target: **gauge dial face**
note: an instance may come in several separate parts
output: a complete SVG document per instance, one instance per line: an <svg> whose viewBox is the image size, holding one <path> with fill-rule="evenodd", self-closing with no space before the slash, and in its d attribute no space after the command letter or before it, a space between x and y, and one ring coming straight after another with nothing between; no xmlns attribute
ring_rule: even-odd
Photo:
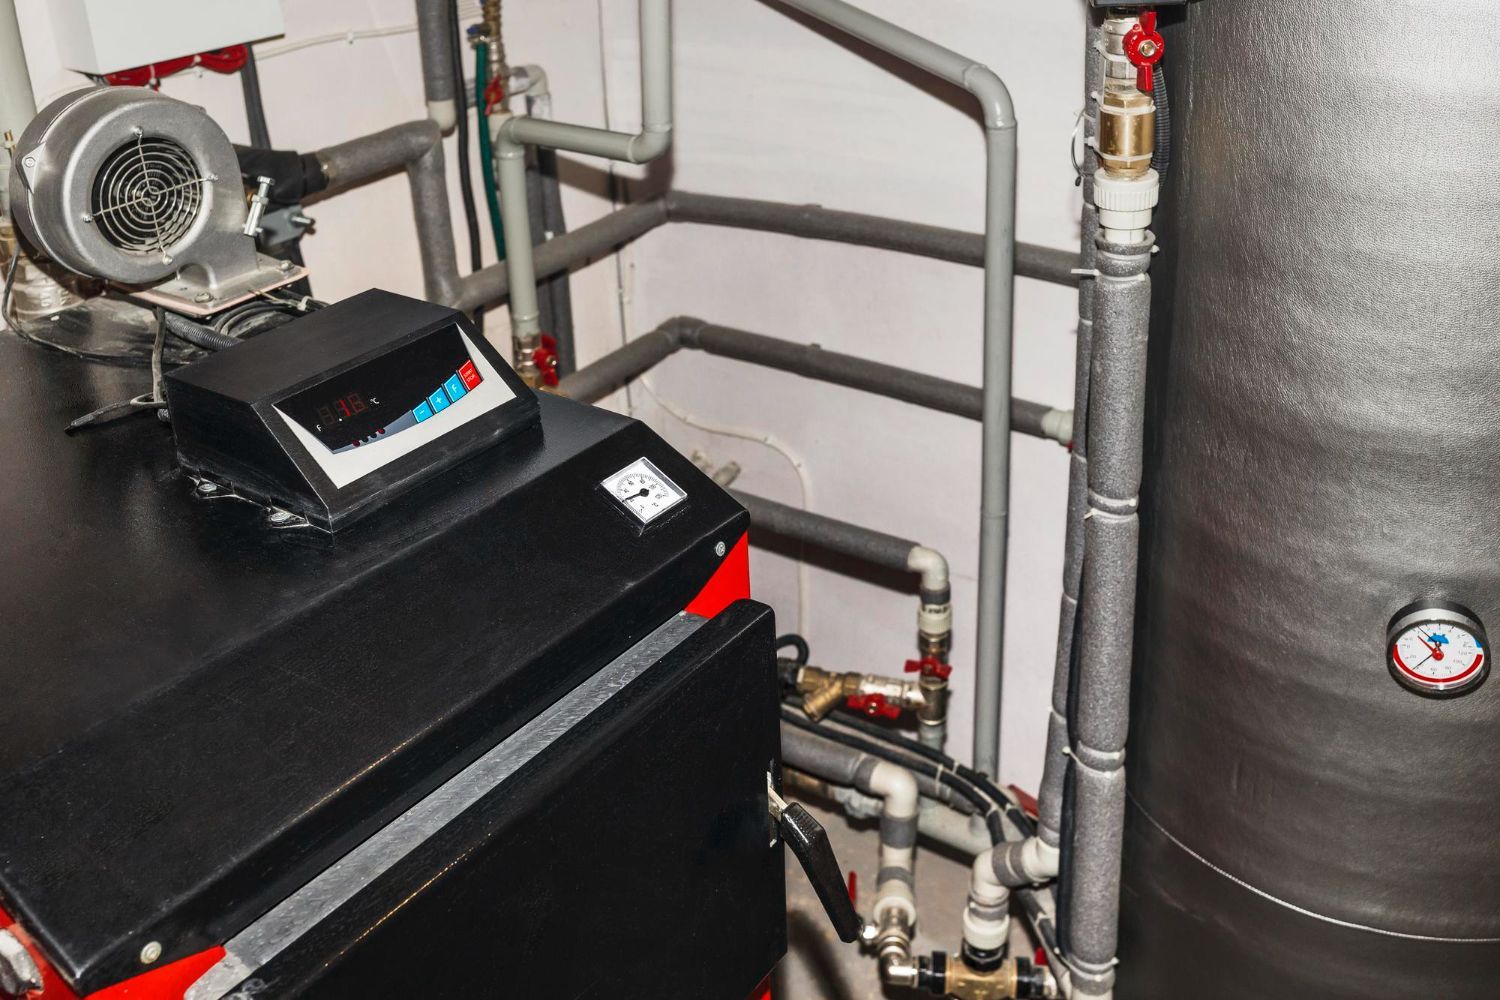
<svg viewBox="0 0 1500 1000"><path fill-rule="evenodd" d="M1388 664L1394 677L1405 686L1424 693L1458 694L1476 687L1487 676L1489 665L1488 645L1483 627L1472 613L1455 605L1434 604L1402 610L1392 622L1388 635Z"/></svg>
<svg viewBox="0 0 1500 1000"><path fill-rule="evenodd" d="M686 498L686 493L646 459L642 457L608 478L600 485L643 524L649 523Z"/></svg>

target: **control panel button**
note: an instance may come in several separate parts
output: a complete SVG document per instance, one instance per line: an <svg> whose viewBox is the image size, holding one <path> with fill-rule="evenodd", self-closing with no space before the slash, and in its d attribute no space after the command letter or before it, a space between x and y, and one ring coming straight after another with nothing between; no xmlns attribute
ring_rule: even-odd
<svg viewBox="0 0 1500 1000"><path fill-rule="evenodd" d="M482 382L482 378L478 372L474 362L471 360L465 362L458 372L459 377L466 388L471 390Z"/></svg>
<svg viewBox="0 0 1500 1000"><path fill-rule="evenodd" d="M416 407L413 412L414 417L417 422L425 421L433 416L433 411L430 405L424 401Z"/></svg>
<svg viewBox="0 0 1500 1000"><path fill-rule="evenodd" d="M444 410L450 405L450 401L442 389L438 389L428 397L428 402L435 414Z"/></svg>
<svg viewBox="0 0 1500 1000"><path fill-rule="evenodd" d="M447 379L444 384L444 389L451 401L455 402L463 396L467 394L467 390L457 373Z"/></svg>

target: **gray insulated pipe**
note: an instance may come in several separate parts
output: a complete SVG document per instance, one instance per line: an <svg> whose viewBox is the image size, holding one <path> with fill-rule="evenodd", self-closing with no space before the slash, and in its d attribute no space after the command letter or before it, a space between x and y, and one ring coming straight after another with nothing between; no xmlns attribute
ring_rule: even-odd
<svg viewBox="0 0 1500 1000"><path fill-rule="evenodd" d="M1158 231L1142 557L1118 987L1119 998L1493 1000L1500 981L1500 680L1451 698L1423 697L1397 684L1386 662L1385 631L1395 611L1422 598L1460 602L1500 629L1500 257L1493 248L1500 229L1500 122L1494 0L1449 0L1436 24L1429 2L1310 3L1305 0L1211 0L1189 6L1167 36L1176 138Z"/></svg>

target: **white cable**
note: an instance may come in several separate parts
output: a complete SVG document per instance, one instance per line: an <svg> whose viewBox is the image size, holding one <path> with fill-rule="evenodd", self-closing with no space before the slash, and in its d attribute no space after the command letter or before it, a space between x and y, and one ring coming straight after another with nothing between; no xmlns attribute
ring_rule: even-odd
<svg viewBox="0 0 1500 1000"><path fill-rule="evenodd" d="M772 436L709 423L698 419L660 396L646 377L637 381L659 408L683 424L713 434L758 443L775 451L787 461L797 477L801 509L808 510L809 490L803 463L791 451ZM626 276L627 267L633 271L634 243L614 253L621 347L632 339ZM603 0L596 3L604 128L611 129L609 78L606 45L606 22ZM806 636L810 629L808 602L807 560L799 559L797 563L797 632ZM614 160L607 160L607 169L610 179L611 211L618 211L620 207L616 198L617 184ZM627 382L625 389L627 413L635 417L638 409Z"/></svg>
<svg viewBox="0 0 1500 1000"><path fill-rule="evenodd" d="M660 396L647 377L643 376L637 382L661 410L685 425L711 434L738 439L762 445L777 453L789 464L797 478L799 489L799 508L808 510L810 499L804 464L789 447L776 439L774 435L741 429L701 420ZM798 582L798 633L807 635L809 614L807 607L808 586L806 561L799 558L797 562Z"/></svg>
<svg viewBox="0 0 1500 1000"><path fill-rule="evenodd" d="M359 40L387 37L415 33L419 29L415 23L398 25L352 29L345 31L291 40L273 44L256 45L253 50L258 61L322 45L342 43L350 45ZM479 3L460 4L458 12L460 21L478 19L483 15Z"/></svg>
<svg viewBox="0 0 1500 1000"><path fill-rule="evenodd" d="M309 48L330 44L342 43L351 45L360 40L416 33L417 24L409 24L362 29L351 29L347 31L303 38L269 45L255 45L254 50L257 61L261 61Z"/></svg>

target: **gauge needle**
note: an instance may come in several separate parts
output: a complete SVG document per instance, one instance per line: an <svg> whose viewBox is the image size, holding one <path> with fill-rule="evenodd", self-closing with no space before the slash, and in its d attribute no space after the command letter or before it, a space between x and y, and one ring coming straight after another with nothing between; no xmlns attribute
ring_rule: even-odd
<svg viewBox="0 0 1500 1000"><path fill-rule="evenodd" d="M1419 628L1417 631L1422 640L1424 645L1429 649L1429 658L1441 661L1444 657L1441 646L1435 642L1425 633ZM1425 658L1422 662L1426 662Z"/></svg>

